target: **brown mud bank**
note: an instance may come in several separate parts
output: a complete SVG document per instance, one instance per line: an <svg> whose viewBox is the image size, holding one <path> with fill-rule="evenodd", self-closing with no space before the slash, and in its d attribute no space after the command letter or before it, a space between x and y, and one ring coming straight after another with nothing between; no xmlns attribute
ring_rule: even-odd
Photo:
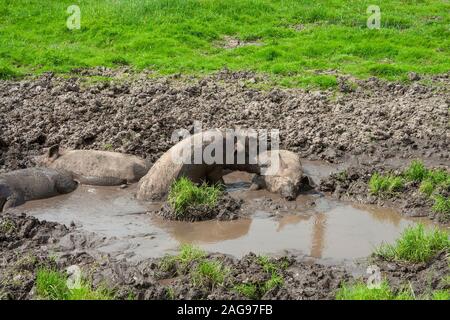
<svg viewBox="0 0 450 320"><path fill-rule="evenodd" d="M342 266L327 266L311 262L306 262L293 256L285 255L278 258L269 258L248 254L239 259L224 254L208 254L189 260L186 264L175 256L160 258L148 259L138 262L132 262L125 259L118 259L92 249L94 243L102 240L57 223L42 221L26 215L2 213L0 217L0 299L35 299L39 298L36 292L36 271L40 268L45 267L64 272L68 266L78 265L94 287L105 286L113 292L116 299L227 299L250 298L277 299L333 299L336 291L342 283L355 281L355 277ZM403 289L406 284L419 296L435 289L448 289L448 262L445 254L440 254L428 263L412 265L379 261L383 276L388 278L394 291ZM211 263L219 267L223 274L219 277L199 277L199 264ZM73 241L75 247L68 250L62 239L83 239L83 241Z"/></svg>
<svg viewBox="0 0 450 320"><path fill-rule="evenodd" d="M355 87L342 85L340 91L314 91L291 89L273 89L267 92L256 87L266 85L263 77L247 72L236 73L225 71L202 79L171 77L150 80L146 74L118 73L103 69L94 69L66 80L48 73L36 79L17 81L0 81L0 171L28 167L34 165L33 158L45 148L57 143L69 148L86 149L113 150L139 155L153 162L171 147L171 135L175 129L192 127L194 121L201 121L204 129L214 128L245 127L257 129L280 129L281 148L299 153L302 158L317 159L339 162L352 157L374 158L382 161L394 157L413 157L448 160L450 141L448 126L450 96L448 91L449 77L444 75L439 86L427 86L416 83L408 84L390 83L375 79L355 81ZM90 76L102 76L111 81L92 83Z"/></svg>

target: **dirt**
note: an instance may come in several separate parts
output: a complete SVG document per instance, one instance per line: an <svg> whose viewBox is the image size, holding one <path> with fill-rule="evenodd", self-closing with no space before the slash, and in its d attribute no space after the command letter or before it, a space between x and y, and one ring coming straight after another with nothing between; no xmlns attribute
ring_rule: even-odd
<svg viewBox="0 0 450 320"><path fill-rule="evenodd" d="M217 74L199 79L176 77L149 79L146 74L133 75L125 70L117 72L106 69L95 69L69 79L58 78L49 72L38 79L0 82L0 132L0 170L10 170L32 166L34 157L42 152L43 148L58 143L70 148L115 150L141 156L153 162L172 145L170 138L174 129L191 128L195 120L201 121L204 129L238 127L280 129L281 147L299 153L302 158L321 159L333 162L342 162L355 157L369 157L381 160L394 157L409 158L414 157L440 159L448 163L450 135L448 127L450 94L445 89L450 84L448 74L439 78L439 86L424 86L417 82L410 85L386 82L376 79L356 81L356 89L345 92L286 89L259 90L254 88L267 82L266 78L247 72L232 72L225 70ZM92 84L86 75L109 77L112 81Z"/></svg>
<svg viewBox="0 0 450 320"><path fill-rule="evenodd" d="M241 210L242 200L231 197L228 193L222 194L214 205L190 205L184 210L182 214L178 214L168 202L164 203L162 207L155 212L149 212L149 214L156 214L166 219L170 220L189 221L189 222L200 221L215 219L222 221L225 220L233 220L246 215Z"/></svg>
<svg viewBox="0 0 450 320"><path fill-rule="evenodd" d="M449 215L435 213L432 209L434 202L432 199L419 192L419 183L415 182L406 182L404 187L400 192L388 193L384 193L377 195L370 193L368 184L371 176L376 173L383 174L401 174L409 163L405 162L401 164L361 164L358 166L352 166L344 170L331 174L320 182L319 190L329 192L335 197L342 200L348 200L363 203L372 204L383 207L390 207L398 209L403 215L411 217L427 217L440 223L445 224L449 222ZM449 169L448 165L437 165L432 168L438 168ZM444 190L444 196L449 197L450 190Z"/></svg>
<svg viewBox="0 0 450 320"><path fill-rule="evenodd" d="M131 262L124 259L117 259L93 250L93 243L101 240L89 234L79 232L73 228L23 215L2 213L0 217L0 299L37 299L35 280L36 270L41 267L49 267L64 272L69 266L78 265L83 271L83 275L89 279L94 287L105 286L113 291L117 299L227 299L243 299L248 298L235 290L237 284L252 284L259 288L255 297L265 299L333 299L336 291L342 282L352 282L358 279L342 266L327 266L311 262L306 262L294 256L284 256L277 258L269 258L270 270L256 254L250 253L239 259L221 254L207 254L206 260L220 262L226 272L225 280L222 285L215 285L207 281L195 282L193 272L200 261L193 261L181 268L177 263L167 266L167 258L148 259L138 262ZM415 264L404 264L377 260L383 275L388 278L394 290L400 290L409 284L418 297L437 289L448 289L448 257L442 252L429 263ZM282 285L266 290L264 286L274 272L282 278ZM73 246L69 251L61 239L71 239Z"/></svg>
<svg viewBox="0 0 450 320"><path fill-rule="evenodd" d="M194 121L201 121L204 129L215 128L250 127L257 129L280 129L281 148L297 152L303 159L324 160L344 167L347 173L345 177L333 173L321 183L315 180L322 192L329 192L341 200L349 200L401 208L405 214L432 217L429 203L408 186L401 196L390 199L374 198L367 193L368 174L382 170L397 170L415 157L444 168L449 168L450 132L448 128L450 96L448 89L450 82L450 73L428 79L431 85L424 85L415 77L411 77L412 84L391 83L376 79L359 80L342 77L337 90L320 91L297 89L280 89L262 90L269 82L268 78L249 72L232 72L227 70L202 78L176 76L154 79L147 73L136 74L126 69L115 71L104 68L79 70L68 79L48 73L36 79L0 82L0 172L35 166L34 158L42 153L44 148L58 143L67 148L110 150L138 155L153 163L172 146L171 135L174 130L182 128L192 129ZM126 255L113 255L98 249L115 239L99 233L92 233L77 227L76 223L61 224L37 219L27 215L4 213L0 215L0 299L35 299L35 270L44 264L62 270L74 264L81 266L95 286L106 284L115 290L117 298L126 299L131 296L141 299L206 298L214 299L243 298L233 288L237 283L251 283L261 288L269 276L253 253L239 257L210 253L207 258L219 261L231 271L224 286L199 287L193 284L191 273L168 272L161 269L161 257L132 260ZM332 299L341 281L353 281L365 272L365 264L359 265L357 273L341 263L326 264L313 260L306 261L301 254L285 254L271 260L283 280L283 285L264 292L258 290L258 298L277 299ZM431 290L448 288L442 280L448 276L448 259L444 252L427 264L401 264L377 260L395 290L410 282L418 296ZM285 213L297 205L296 201L287 204L267 196L258 204L274 215ZM311 244L311 256L321 257L323 247L317 241ZM330 223L316 215L312 220L319 230ZM312 210L320 210L321 200L315 198L305 204ZM111 79L105 82L94 83L97 76Z"/></svg>

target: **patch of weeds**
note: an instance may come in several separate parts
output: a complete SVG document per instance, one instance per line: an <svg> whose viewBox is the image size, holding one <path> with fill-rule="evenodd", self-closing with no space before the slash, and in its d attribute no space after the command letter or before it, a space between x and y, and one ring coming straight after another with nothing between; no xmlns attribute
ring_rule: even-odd
<svg viewBox="0 0 450 320"><path fill-rule="evenodd" d="M410 165L405 171L403 175L404 175L407 180L419 182L426 178L428 174L428 170L422 162L418 160L413 160Z"/></svg>
<svg viewBox="0 0 450 320"><path fill-rule="evenodd" d="M204 260L199 263L191 273L191 277L192 281L195 286L212 287L223 284L227 275L228 275L229 271L220 261L212 260Z"/></svg>
<svg viewBox="0 0 450 320"><path fill-rule="evenodd" d="M433 292L432 296L432 300L450 300L450 294L449 290L437 290Z"/></svg>
<svg viewBox="0 0 450 320"><path fill-rule="evenodd" d="M258 289L257 285L250 283L243 283L241 284L235 285L233 289L236 292L250 299L258 299Z"/></svg>
<svg viewBox="0 0 450 320"><path fill-rule="evenodd" d="M387 260L391 260L415 262L425 262L430 260L434 255L440 251L450 249L450 241L447 233L436 228L430 231L426 231L423 224L419 224L415 226L406 228L401 235L399 239L396 240L395 244L384 244L375 250L375 254Z"/></svg>
<svg viewBox="0 0 450 320"><path fill-rule="evenodd" d="M175 256L167 256L162 259L159 264L159 268L163 271L167 272L174 269L180 274L185 274L189 265L190 265L195 261L200 261L206 257L206 252L195 246L188 244L183 244L180 249L180 253Z"/></svg>
<svg viewBox="0 0 450 320"><path fill-rule="evenodd" d="M264 287L264 291L266 292L271 290L277 287L279 287L283 286L284 282L284 280L282 276L280 274L276 273L272 273L271 278L265 282Z"/></svg>
<svg viewBox="0 0 450 320"><path fill-rule="evenodd" d="M336 300L413 300L414 296L407 290L400 291L397 295L391 289L387 281L382 282L379 288L369 288L366 283L360 281L352 285L343 284L336 294Z"/></svg>
<svg viewBox="0 0 450 320"><path fill-rule="evenodd" d="M268 291L274 288L283 286L284 282L283 278L280 273L280 269L285 267L284 262L280 265L276 263L271 261L269 257L265 256L258 256L258 263L262 266L263 270L271 275L270 279L265 282L262 287L262 296Z"/></svg>
<svg viewBox="0 0 450 320"><path fill-rule="evenodd" d="M387 194L385 193L391 194L395 192L400 191L404 188L404 182L402 178L397 176L392 175L388 175L384 176L377 173L375 173L369 181L369 189L372 194L378 195L383 194Z"/></svg>
<svg viewBox="0 0 450 320"><path fill-rule="evenodd" d="M91 285L86 281L82 281L79 287L71 289L67 286L67 282L68 278L66 274L56 270L48 268L41 268L37 270L36 281L36 293L41 298L51 300L109 300L114 299L113 294L108 290L104 288L93 289Z"/></svg>
<svg viewBox="0 0 450 320"><path fill-rule="evenodd" d="M168 202L177 215L182 216L186 209L191 206L201 205L214 206L222 193L222 189L218 185L210 186L205 183L199 186L198 186L186 177L182 177L174 182L171 186L168 197Z"/></svg>

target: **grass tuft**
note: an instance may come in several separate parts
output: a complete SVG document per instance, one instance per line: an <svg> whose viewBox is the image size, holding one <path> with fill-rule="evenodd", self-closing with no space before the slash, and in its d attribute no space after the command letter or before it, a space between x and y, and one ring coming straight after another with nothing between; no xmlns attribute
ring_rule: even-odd
<svg viewBox="0 0 450 320"><path fill-rule="evenodd" d="M369 189L371 193L376 195L385 194L391 194L398 191L402 190L404 186L404 182L402 178L392 175L388 175L384 176L377 173L375 173L369 181Z"/></svg>
<svg viewBox="0 0 450 320"><path fill-rule="evenodd" d="M221 188L218 186L209 186L205 183L200 186L198 186L186 177L182 177L172 184L169 192L168 201L170 205L174 210L177 215L183 215L186 209L191 206L200 205L205 205L212 206L216 204L218 199L222 192Z"/></svg>
<svg viewBox="0 0 450 320"><path fill-rule="evenodd" d="M413 160L408 168L405 170L404 175L407 180L412 181L420 182L421 181L428 176L428 171L424 164L421 161L417 160Z"/></svg>
<svg viewBox="0 0 450 320"><path fill-rule="evenodd" d="M115 298L112 293L106 289L100 288L94 290L88 282L82 280L80 287L71 289L67 285L67 280L68 278L66 274L49 268L41 268L37 271L36 282L36 293L41 298L51 300L110 300Z"/></svg>
<svg viewBox="0 0 450 320"><path fill-rule="evenodd" d="M437 253L443 250L450 250L450 241L447 232L436 229L426 231L423 224L419 224L415 226L406 228L401 235L399 239L396 240L395 244L384 244L375 250L375 254L387 260L391 260L415 262L424 262L428 261Z"/></svg>
<svg viewBox="0 0 450 320"><path fill-rule="evenodd" d="M212 287L223 284L227 275L228 275L229 271L220 261L210 260L204 260L199 263L196 267L191 274L192 281L195 286Z"/></svg>
<svg viewBox="0 0 450 320"><path fill-rule="evenodd" d="M255 284L249 283L244 283L236 285L235 285L233 289L236 292L248 298L249 299L258 299L258 288Z"/></svg>
<svg viewBox="0 0 450 320"><path fill-rule="evenodd" d="M414 298L410 291L404 290L396 294L392 291L387 281L383 281L378 288L369 288L366 284L362 282L358 282L352 285L345 284L337 291L336 296L336 300L413 300Z"/></svg>
<svg viewBox="0 0 450 320"><path fill-rule="evenodd" d="M182 274L186 273L188 268L192 263L196 261L200 261L206 257L206 252L197 247L190 244L183 244L180 248L180 253L175 256L167 256L162 259L159 265L159 268L164 271L169 271L175 268L177 272Z"/></svg>
<svg viewBox="0 0 450 320"><path fill-rule="evenodd" d="M432 208L433 211L437 213L443 214L445 217L449 217L450 215L450 197L445 197L441 195L435 195L434 198L435 203L434 204Z"/></svg>

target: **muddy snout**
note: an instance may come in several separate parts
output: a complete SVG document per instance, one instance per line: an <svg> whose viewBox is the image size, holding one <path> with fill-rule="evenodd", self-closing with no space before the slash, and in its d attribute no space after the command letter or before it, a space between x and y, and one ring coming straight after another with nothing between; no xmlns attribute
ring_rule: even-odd
<svg viewBox="0 0 450 320"><path fill-rule="evenodd" d="M295 200L297 196L298 192L298 188L292 184L290 184L282 186L280 193L282 197L289 201Z"/></svg>

